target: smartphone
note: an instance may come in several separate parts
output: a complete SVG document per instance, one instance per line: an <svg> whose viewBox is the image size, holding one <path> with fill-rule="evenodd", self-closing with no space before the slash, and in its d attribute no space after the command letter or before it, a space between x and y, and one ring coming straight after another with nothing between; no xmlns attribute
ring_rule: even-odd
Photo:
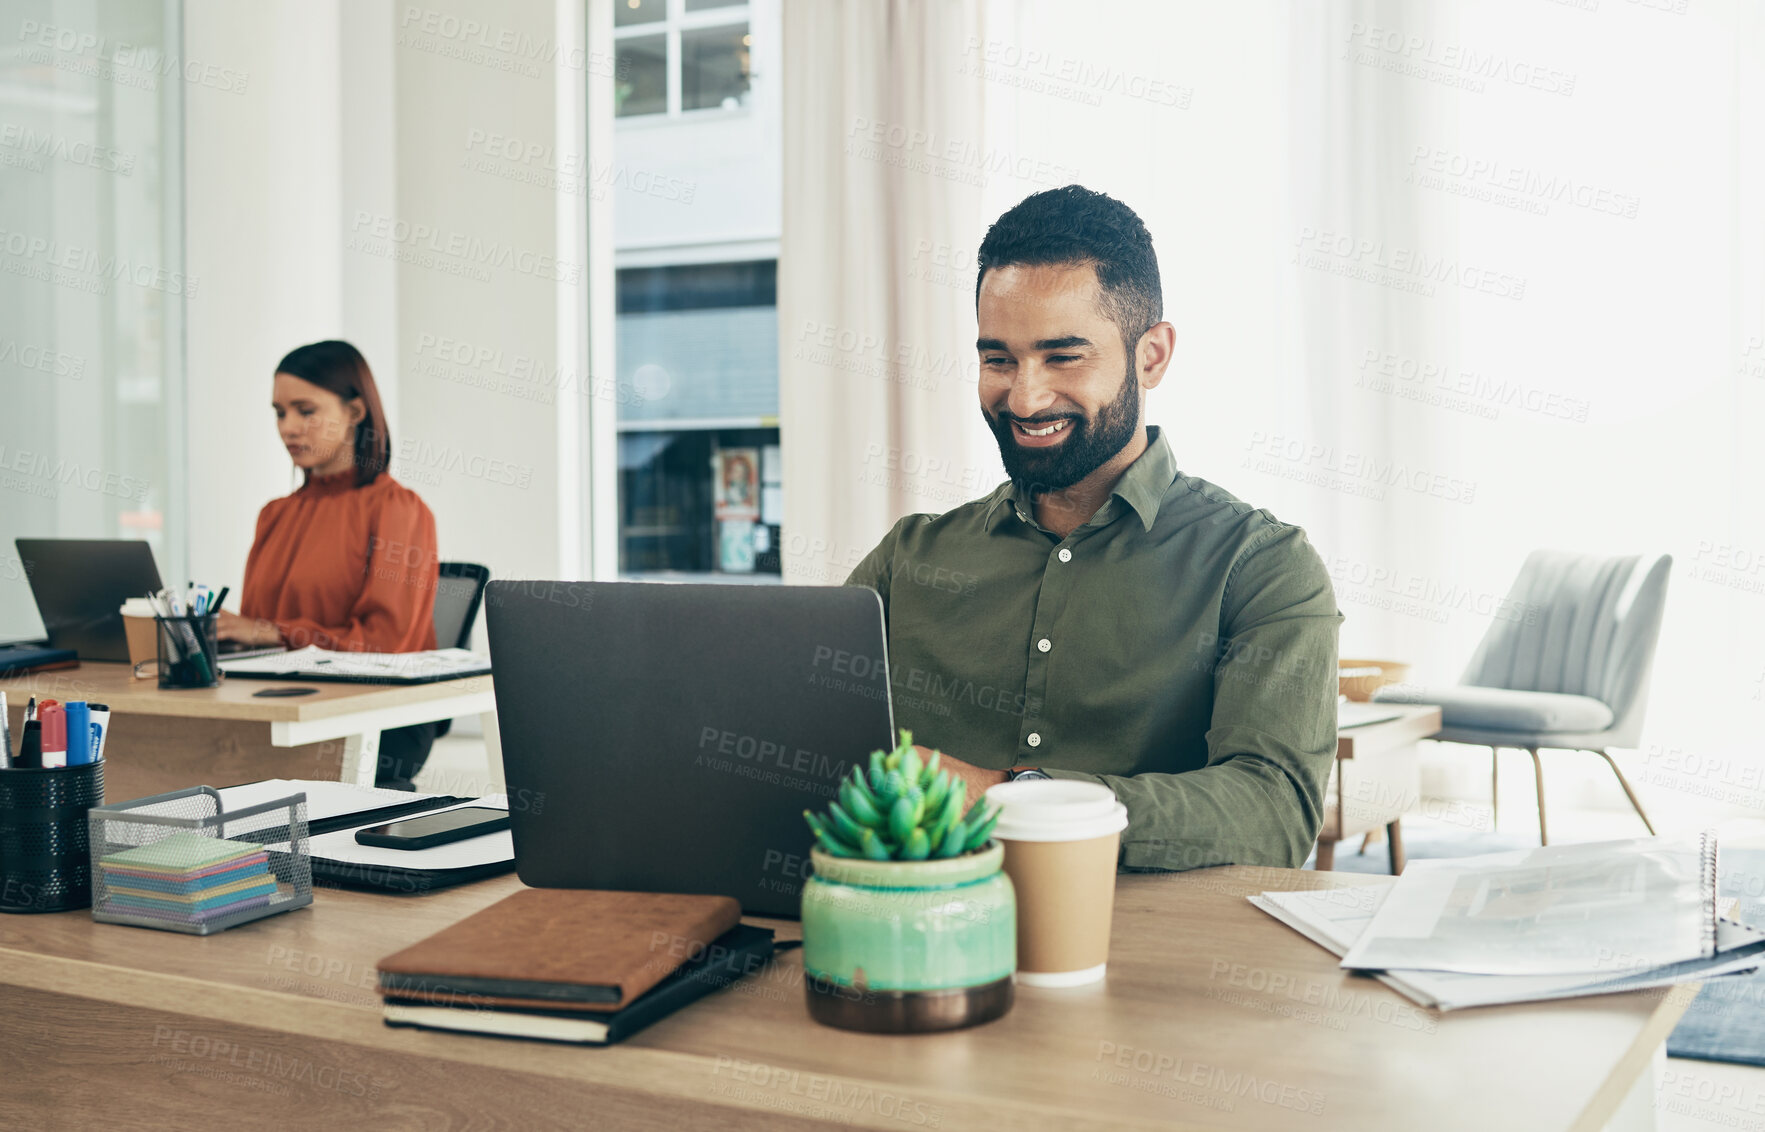
<svg viewBox="0 0 1765 1132"><path fill-rule="evenodd" d="M359 844L402 850L419 850L510 829L509 811L484 807L463 807L437 813L420 815L358 830L354 838Z"/></svg>

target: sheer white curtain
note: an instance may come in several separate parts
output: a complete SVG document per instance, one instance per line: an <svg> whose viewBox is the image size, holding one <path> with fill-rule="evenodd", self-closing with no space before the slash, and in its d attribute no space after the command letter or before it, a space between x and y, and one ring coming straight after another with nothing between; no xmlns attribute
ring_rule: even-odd
<svg viewBox="0 0 1765 1132"><path fill-rule="evenodd" d="M780 423L786 481L782 560L786 582L837 583L907 512L939 512L986 492L1002 477L996 450L978 412L972 302L973 252L985 223L980 184L987 176L981 88L960 72L963 46L983 34L979 0L835 0L784 5L784 217L778 284L780 335Z"/></svg>
<svg viewBox="0 0 1765 1132"><path fill-rule="evenodd" d="M1765 15L1738 0L1584 5L1495 0L1440 5L1346 0L1317 4L1096 3L1079 10L1058 0L992 0L974 40L946 28L921 77L982 108L979 148L1118 196L1140 212L1153 232L1179 350L1169 378L1148 400L1149 419L1166 427L1181 467L1305 527L1332 569L1344 612L1343 654L1411 660L1417 679L1456 680L1528 551L1544 546L1604 553L1671 552L1676 560L1643 749L1630 757L1647 799L1765 808L1755 737L1765 706L1765 332ZM820 287L898 286L912 264L843 256L826 244L782 273L807 272ZM865 453L827 438L813 467L836 496ZM981 185L983 223L1040 185L995 173ZM842 86L789 92L786 169L809 173L791 122ZM910 509L939 510L955 502L860 497L869 530ZM797 182L797 199L849 192L854 163L823 153L845 180ZM875 43L857 42L826 73L872 66ZM908 287L897 297L952 312L946 296ZM955 195L951 185L921 174L902 178L918 191ZM969 292L961 290L954 342L973 329ZM918 426L905 418L891 426L915 446ZM823 416L799 428L855 428ZM797 214L787 199L787 258Z"/></svg>

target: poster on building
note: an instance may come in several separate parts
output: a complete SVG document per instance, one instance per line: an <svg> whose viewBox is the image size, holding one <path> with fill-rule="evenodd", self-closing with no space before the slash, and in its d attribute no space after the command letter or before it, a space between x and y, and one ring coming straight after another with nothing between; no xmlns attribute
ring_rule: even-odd
<svg viewBox="0 0 1765 1132"><path fill-rule="evenodd" d="M747 520L751 524L760 514L759 449L746 447L721 449L715 452L713 461L714 481L714 513L718 520Z"/></svg>

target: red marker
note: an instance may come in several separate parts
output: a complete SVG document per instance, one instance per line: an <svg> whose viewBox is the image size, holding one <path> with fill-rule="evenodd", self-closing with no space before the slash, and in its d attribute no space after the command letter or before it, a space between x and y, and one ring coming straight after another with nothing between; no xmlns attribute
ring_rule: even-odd
<svg viewBox="0 0 1765 1132"><path fill-rule="evenodd" d="M52 699L41 702L38 707L38 715L41 725L42 766L46 768L66 766L67 756L66 720L64 706L58 701Z"/></svg>

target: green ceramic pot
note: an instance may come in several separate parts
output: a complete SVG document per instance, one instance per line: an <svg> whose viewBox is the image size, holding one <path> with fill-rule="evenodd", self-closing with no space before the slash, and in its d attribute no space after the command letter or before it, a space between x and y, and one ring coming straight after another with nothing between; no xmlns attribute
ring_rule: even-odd
<svg viewBox="0 0 1765 1132"><path fill-rule="evenodd" d="M1003 847L995 840L986 849L957 858L919 861L880 861L836 857L813 848L813 874L805 886L802 905L803 958L809 1011L818 1021L841 1028L880 1032L926 1032L975 1025L1002 1016L1012 1004L1012 977L1016 963L1016 902L1011 880L1002 870Z"/></svg>

